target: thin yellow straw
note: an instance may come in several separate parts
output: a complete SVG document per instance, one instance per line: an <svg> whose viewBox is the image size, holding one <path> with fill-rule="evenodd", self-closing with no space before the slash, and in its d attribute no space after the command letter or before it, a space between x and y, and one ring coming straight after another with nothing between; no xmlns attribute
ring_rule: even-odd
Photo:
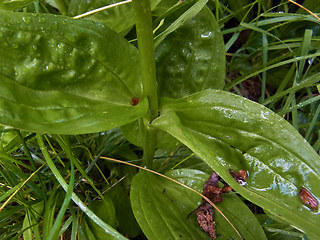
<svg viewBox="0 0 320 240"><path fill-rule="evenodd" d="M33 176L46 165L44 164L40 167L29 176L21 185L17 190L16 189L12 195L10 195L10 196L2 205L0 208L0 213L3 209L16 194Z"/></svg>
<svg viewBox="0 0 320 240"><path fill-rule="evenodd" d="M78 19L86 16L91 15L98 12L114 7L122 5L128 3L132 2L132 0L126 0L121 2L120 2L109 5L96 9L92 10L87 12L73 17L74 19Z"/></svg>

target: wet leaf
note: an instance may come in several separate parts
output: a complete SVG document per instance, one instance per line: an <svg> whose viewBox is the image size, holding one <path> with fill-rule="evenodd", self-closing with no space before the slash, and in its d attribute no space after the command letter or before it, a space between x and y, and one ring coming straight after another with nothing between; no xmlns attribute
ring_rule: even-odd
<svg viewBox="0 0 320 240"><path fill-rule="evenodd" d="M202 203L200 196L192 192L173 182L150 173L140 172L133 179L130 197L134 214L139 224L147 238L151 240L156 239L210 239L210 237L202 230L197 222L196 214L191 214L188 219L188 215ZM258 221L244 203L233 194L229 202L229 192L225 200L218 205L222 212L226 213L228 218L240 232L243 238L249 240L265 239L264 233ZM183 183L201 192L203 186L208 179L210 175L200 171L191 169L178 169L168 172L166 175ZM222 236L221 240L225 236L231 236L235 239L239 239L235 231L228 228L229 233L226 233L222 228L226 227L225 222L220 220L219 214L215 212L216 225L220 224L221 229L217 228L217 234ZM228 203L227 208L233 205L229 212L223 206L224 201ZM216 222L218 218L220 223Z"/></svg>
<svg viewBox="0 0 320 240"><path fill-rule="evenodd" d="M136 218L142 230L149 240L160 239L158 240L169 239L210 239L207 235L199 226L194 215L188 219L188 214L198 207L198 203L201 201L201 197L197 196L189 190L186 190L177 184L150 173L140 172L134 178L131 187L130 198L133 211ZM207 175L199 171L195 171L194 174L190 175L189 181L193 183L196 179L201 180L203 175L207 178ZM199 187L201 190L201 184L198 183Z"/></svg>
<svg viewBox="0 0 320 240"><path fill-rule="evenodd" d="M12 0L14 1L6 0L1 0L0 3L0 9L3 9L11 11L14 10L19 9L24 7L30 3L34 1L35 0Z"/></svg>
<svg viewBox="0 0 320 240"><path fill-rule="evenodd" d="M308 188L318 202L320 195L320 158L312 148L290 124L276 114L263 106L244 98L227 92L215 90L206 90L178 100L169 99L163 100L161 116L152 123L152 125L168 132L187 146L207 163L234 189L247 199L275 215L281 220L305 232L310 239L316 239L320 229L319 225L320 217L319 211L315 212L301 202L299 195L299 189L303 186ZM248 174L245 186L239 185L229 172L229 168L236 171L244 169Z"/></svg>
<svg viewBox="0 0 320 240"><path fill-rule="evenodd" d="M120 184L118 184L106 192L106 195L110 197L112 199L114 206L116 210L117 220L117 228L118 228L120 232L124 232L128 234L129 236L134 237L135 237L142 232L135 218L134 217L131 206L129 194L127 190Z"/></svg>
<svg viewBox="0 0 320 240"><path fill-rule="evenodd" d="M67 134L76 134L102 131L126 124L144 115L148 107L147 99L143 99L135 106L131 105L132 97L141 98L142 90L139 68L137 49L106 27L99 24L84 20L73 20L69 18L55 15L14 13L1 10L0 19L0 46L2 50L0 57L0 108L1 124L30 131Z"/></svg>
<svg viewBox="0 0 320 240"><path fill-rule="evenodd" d="M155 34L155 39L154 44L157 49L159 45L168 35L176 30L184 24L185 22L194 17L199 13L206 4L207 0L190 0L188 1L183 1L176 5L171 8L158 18L155 20L154 25L155 29L158 26L157 30Z"/></svg>
<svg viewBox="0 0 320 240"><path fill-rule="evenodd" d="M109 225L113 227L117 226L116 225L116 215L115 208L112 201L108 196L104 195L104 199L103 201L99 200L94 201L90 203L88 207L102 220ZM91 236L91 239L99 240L110 239L116 239L116 238L107 233L104 229L99 226L87 216L85 216L85 225L84 230L87 235Z"/></svg>
<svg viewBox="0 0 320 240"><path fill-rule="evenodd" d="M221 89L224 87L225 73L225 55L223 38L215 18L209 8L205 7L194 17L186 22L179 28L168 36L157 48L155 52L157 68L157 76L159 87L160 95L166 97L179 98L208 88Z"/></svg>
<svg viewBox="0 0 320 240"><path fill-rule="evenodd" d="M135 23L135 19L134 12L132 8L132 3L127 3L122 5L111 8L94 14L86 17L86 19L102 23L115 31L119 33L127 30L131 28ZM86 12L123 1L124 0L113 0L105 1L103 0L87 1L71 0L69 5L68 14L70 16L74 16L79 15ZM154 9L161 0L151 0L151 8Z"/></svg>
<svg viewBox="0 0 320 240"><path fill-rule="evenodd" d="M155 52L157 68L157 79L159 86L159 92L161 96L177 98L182 97L207 88L220 89L224 88L225 72L225 55L223 38L218 25L211 11L205 6L196 16L190 19L160 43ZM142 146L142 139L138 120L121 128L124 134L129 141L138 146ZM162 149L166 148L170 148L178 144L172 137L162 131L158 131L157 136L157 147Z"/></svg>

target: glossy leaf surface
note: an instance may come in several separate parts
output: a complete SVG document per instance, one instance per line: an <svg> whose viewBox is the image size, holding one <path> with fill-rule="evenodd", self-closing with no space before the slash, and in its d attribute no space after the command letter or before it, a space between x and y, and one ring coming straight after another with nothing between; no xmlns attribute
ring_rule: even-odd
<svg viewBox="0 0 320 240"><path fill-rule="evenodd" d="M117 6L111 8L94 14L86 17L88 19L102 23L119 33L130 29L135 23L135 19L134 12L132 8L132 3L129 3ZM124 0L110 0L112 1L97 0L87 1L71 0L68 11L69 16L75 16L102 7L120 2ZM153 9L161 0L151 0L151 8Z"/></svg>
<svg viewBox="0 0 320 240"><path fill-rule="evenodd" d="M143 231L150 240L157 239L210 239L208 235L201 229L196 219L196 215L192 213L188 219L188 214L197 208L201 203L201 197L193 192L171 181L149 173L141 172L134 178L131 191L131 200L134 213ZM244 203L234 195L226 196L226 202L217 206L224 212L229 208L227 217L235 226L245 239L265 239L264 233L257 220ZM166 175L201 192L203 184L207 181L209 175L201 171L190 169L179 169L171 171ZM226 230L222 229L226 227L225 220L221 220L219 214L215 212L216 219L220 229L217 228L217 233L222 237L218 239L230 239L227 237L234 237L234 239L239 239L234 231L227 227ZM238 221L240 216L246 221Z"/></svg>
<svg viewBox="0 0 320 240"><path fill-rule="evenodd" d="M141 233L141 230L133 214L131 206L129 194L127 190L120 184L117 184L108 191L105 195L109 196L112 200L116 211L117 221L117 228L120 232L124 232L126 233L131 237L135 237ZM131 169L133 169L132 166Z"/></svg>
<svg viewBox="0 0 320 240"><path fill-rule="evenodd" d="M11 10L11 11L14 10L24 7L30 3L34 1L35 0L18 0L14 1L6 0L1 0L0 3L0 9Z"/></svg>
<svg viewBox="0 0 320 240"><path fill-rule="evenodd" d="M221 89L224 87L225 72L225 55L223 38L218 25L211 11L205 6L195 17L187 21L179 28L164 39L157 48L155 52L157 72L157 78L160 96L165 97L179 98L208 88ZM128 140L138 146L142 146L142 138L140 131L139 122L136 121L122 127L121 129ZM162 131L158 131L157 136L157 148L169 148L175 145L176 141Z"/></svg>
<svg viewBox="0 0 320 240"><path fill-rule="evenodd" d="M181 3L177 4L162 15L154 22L155 26L158 26L157 30L155 34L155 40L154 44L157 48L161 42L171 33L180 27L187 21L191 19L197 15L202 9L206 5L207 0L190 0L188 1L182 1Z"/></svg>
<svg viewBox="0 0 320 240"><path fill-rule="evenodd" d="M116 214L114 205L110 198L106 196L104 196L104 200L102 201L94 201L90 203L88 207L102 220L109 225L113 227L117 226L116 225ZM91 238L97 240L112 239L117 239L109 235L104 229L99 226L87 216L85 216L85 220L86 224L84 228L85 230L86 235L93 236L95 236Z"/></svg>
<svg viewBox="0 0 320 240"><path fill-rule="evenodd" d="M147 100L141 100L138 105L132 107L131 102L132 97L141 97L142 91L137 54L137 50L125 40L103 25L83 20L73 20L69 18L53 15L41 15L17 13L12 13L3 11L0 15L0 46L2 50L0 57L0 108L1 124L7 125L30 131L67 134L77 134L102 131L126 124L144 115L147 109Z"/></svg>
<svg viewBox="0 0 320 240"><path fill-rule="evenodd" d="M135 145L138 146L142 147L143 145L143 134L141 131L141 127L142 127L140 119L135 121L121 127L121 131L122 131L126 139ZM156 135L156 147L161 149L165 149L170 148L176 145L177 145L178 141L173 137L167 133L161 130L157 130Z"/></svg>
<svg viewBox="0 0 320 240"><path fill-rule="evenodd" d="M307 188L319 203L320 191L320 158L312 148L290 124L274 113L263 106L241 97L227 92L215 90L206 90L185 98L176 100L169 99L163 100L161 116L151 124L156 127L169 132L188 147L212 167L224 180L243 196L278 217L279 220L284 221L306 232L310 239L316 239L319 228L320 215L318 209L314 211L303 204L298 194L301 187ZM240 186L229 173L228 168L237 171L241 169L247 171L248 178L244 187Z"/></svg>
<svg viewBox="0 0 320 240"><path fill-rule="evenodd" d="M215 18L209 8L204 7L195 17L187 21L179 28L168 36L157 48L155 52L157 68L157 76L160 96L165 97L179 98L208 88L217 89L221 89L224 87L225 73L225 55L223 38Z"/></svg>

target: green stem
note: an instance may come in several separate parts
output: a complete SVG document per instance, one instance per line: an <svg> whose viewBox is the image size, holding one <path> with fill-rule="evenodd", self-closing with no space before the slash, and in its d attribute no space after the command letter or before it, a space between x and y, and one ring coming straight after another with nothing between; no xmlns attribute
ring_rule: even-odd
<svg viewBox="0 0 320 240"><path fill-rule="evenodd" d="M148 98L150 114L144 118L144 126L144 160L143 164L145 164L148 168L152 168L152 165L155 148L155 131L148 125L152 120L158 117L158 101L157 90L156 73L154 51L153 33L151 11L150 4L150 0L133 0L133 7L135 12L136 24L136 28L138 43L140 58L141 69L143 88L143 94Z"/></svg>

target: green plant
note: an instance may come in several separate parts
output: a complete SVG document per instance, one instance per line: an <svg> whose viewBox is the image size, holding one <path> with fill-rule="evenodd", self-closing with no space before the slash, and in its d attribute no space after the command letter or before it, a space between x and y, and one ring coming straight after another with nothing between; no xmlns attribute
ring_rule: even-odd
<svg viewBox="0 0 320 240"><path fill-rule="evenodd" d="M60 236L76 239L125 239L123 236L153 239L209 239L197 224L195 215L188 216L201 202L202 198L172 182L127 166L119 166L101 159L102 155L114 156L126 160L142 160L139 165L161 172L199 191L213 170L240 195L230 192L218 206L245 239L318 239L319 223L319 210L304 204L299 195L300 188L308 189L315 201L320 201L320 158L316 151L320 149L319 106L318 39L315 34L317 21L314 17L290 11L285 1L276 7L285 14L272 12L274 6L264 1L247 2L219 1L193 0L182 1L136 0L87 17L89 21L69 17L103 6L105 1L26 1L0 1L0 121L2 128L0 160L1 164L1 201L5 201L0 213L1 239L12 239L22 235L24 239L56 239ZM226 46L228 51L244 29L252 32L246 42L233 53L227 63L227 71L238 76L225 82L226 64L223 34L231 34ZM255 77L260 78L262 93L257 103L230 92L244 93L244 81ZM240 238L226 220L216 213L217 232L221 239ZM244 186L239 185L228 170L247 170L248 178ZM231 19L239 19L239 26L221 31L219 26ZM263 215L250 211L250 206L263 208ZM251 10L254 6L264 13L255 16ZM302 32L295 21L311 28ZM269 85L276 89L272 96L267 95Z"/></svg>

